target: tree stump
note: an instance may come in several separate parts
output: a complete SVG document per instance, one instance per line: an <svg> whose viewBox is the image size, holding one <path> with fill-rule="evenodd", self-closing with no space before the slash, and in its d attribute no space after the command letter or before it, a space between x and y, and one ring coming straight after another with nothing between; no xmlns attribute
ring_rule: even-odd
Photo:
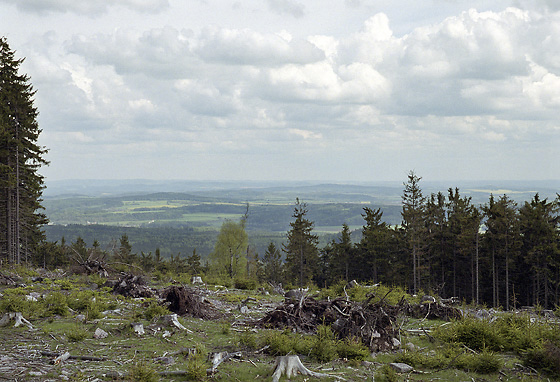
<svg viewBox="0 0 560 382"><path fill-rule="evenodd" d="M301 362L298 356L294 355L290 355L286 356L280 356L276 358L275 366L275 370L272 376L274 382L278 382L281 376L285 373L287 378L290 378L298 373L318 378L325 377L329 377L338 379L344 381L344 379L340 377L332 375L314 372L306 368Z"/></svg>
<svg viewBox="0 0 560 382"><path fill-rule="evenodd" d="M14 327L18 327L23 325L27 326L30 330L34 328L33 327L31 323L22 316L22 313L18 312L8 312L10 313L5 313L3 317L0 320L0 326L4 326L8 325L13 319L15 321L14 326Z"/></svg>

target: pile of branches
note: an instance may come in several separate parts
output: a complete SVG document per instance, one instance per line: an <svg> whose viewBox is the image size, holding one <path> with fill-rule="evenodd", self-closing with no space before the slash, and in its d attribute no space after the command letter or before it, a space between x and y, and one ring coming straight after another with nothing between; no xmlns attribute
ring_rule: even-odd
<svg viewBox="0 0 560 382"><path fill-rule="evenodd" d="M114 283L113 288L113 293L122 295L126 297L139 298L151 298L156 297L156 291L148 286L147 287L146 281L143 277L131 274L124 274L119 280Z"/></svg>
<svg viewBox="0 0 560 382"><path fill-rule="evenodd" d="M338 298L331 301L325 300L318 301L308 296L303 296L298 300L286 300L283 305L268 313L256 323L259 327L272 328L290 328L302 333L315 333L318 325L330 325L337 338L358 338L373 351L383 351L390 350L397 345L398 327L396 321L401 309L399 305L393 306L381 300L372 304L373 295L363 302L355 302L342 298Z"/></svg>
<svg viewBox="0 0 560 382"><path fill-rule="evenodd" d="M223 313L218 310L207 298L202 295L198 289L184 286L171 286L164 289L159 292L160 297L167 306L169 310L180 315L188 315L196 318L200 318L208 320L215 320L223 317Z"/></svg>
<svg viewBox="0 0 560 382"><path fill-rule="evenodd" d="M458 308L437 302L430 302L412 305L408 304L407 300L402 300L400 304L402 308L402 312L408 316L416 318L431 319L439 319L448 321L462 318L463 314Z"/></svg>

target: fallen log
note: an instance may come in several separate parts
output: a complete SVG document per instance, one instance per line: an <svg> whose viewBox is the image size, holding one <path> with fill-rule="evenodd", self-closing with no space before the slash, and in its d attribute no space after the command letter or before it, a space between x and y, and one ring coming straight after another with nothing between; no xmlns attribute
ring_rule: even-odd
<svg viewBox="0 0 560 382"><path fill-rule="evenodd" d="M51 362L56 363L58 359L58 363L59 363L68 359L84 360L91 361L104 361L108 359L105 357L99 357L79 355L71 355L69 352L61 353L46 351L42 351L39 353L43 356L50 357L55 357L55 359Z"/></svg>
<svg viewBox="0 0 560 382"><path fill-rule="evenodd" d="M331 378L335 378L339 380L345 381L345 379L339 376L315 372L308 369L302 364L300 358L296 355L290 355L286 356L280 356L276 358L275 366L275 370L272 376L272 382L278 382L281 376L285 374L289 380L292 376L296 376L298 372L303 375L307 375L312 377L319 378L327 377Z"/></svg>

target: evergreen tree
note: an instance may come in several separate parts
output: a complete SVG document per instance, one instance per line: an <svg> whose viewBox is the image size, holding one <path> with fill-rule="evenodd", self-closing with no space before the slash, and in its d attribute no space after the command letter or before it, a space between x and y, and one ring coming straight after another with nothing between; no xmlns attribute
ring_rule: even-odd
<svg viewBox="0 0 560 382"><path fill-rule="evenodd" d="M351 233L348 225L344 223L341 230L340 237L338 241L333 240L332 244L332 250L330 256L331 277L335 279L343 279L348 282L350 273L350 264L354 250L351 238Z"/></svg>
<svg viewBox="0 0 560 382"><path fill-rule="evenodd" d="M391 282L392 275L395 267L399 266L395 263L391 263L391 253L393 252L391 246L391 239L392 235L390 227L382 220L383 213L380 208L374 210L366 206L362 215L365 221L362 231L362 238L359 244L359 256L355 266L361 270L359 279L364 280L373 280L373 282Z"/></svg>
<svg viewBox="0 0 560 382"><path fill-rule="evenodd" d="M557 303L560 296L560 250L559 246L560 210L559 200L550 203L547 199L541 200L538 192L530 202L526 202L520 209L520 229L522 240L522 252L524 256L525 266L529 271L529 276L520 281L523 287L520 291L522 301L532 305L540 304L547 308L551 308Z"/></svg>
<svg viewBox="0 0 560 382"><path fill-rule="evenodd" d="M283 267L281 255L280 251L273 242L270 242L264 254L263 259L263 266L264 280L272 282L276 284L283 280Z"/></svg>
<svg viewBox="0 0 560 382"><path fill-rule="evenodd" d="M409 250L412 256L413 284L413 293L417 292L421 286L421 282L422 276L425 270L423 266L423 255L425 248L425 236L426 232L425 223L425 217L426 199L423 194L419 184L421 178L416 175L413 170L408 173L408 181L404 185L404 189L402 199L402 224Z"/></svg>
<svg viewBox="0 0 560 382"><path fill-rule="evenodd" d="M485 222L486 230L483 239L488 264L491 271L490 277L492 281L491 287L492 293L491 301L494 307L501 306L505 301L505 307L508 311L511 300L511 280L510 275L519 253L520 245L519 218L517 204L506 195L502 196L496 201L493 195L490 195L489 202L482 207L485 218Z"/></svg>
<svg viewBox="0 0 560 382"><path fill-rule="evenodd" d="M187 268L188 272L192 275L199 275L202 271L201 259L200 255L196 252L196 249L193 249L193 251L192 255L187 258Z"/></svg>
<svg viewBox="0 0 560 382"><path fill-rule="evenodd" d="M43 177L37 172L40 167L48 163L44 158L47 150L37 145L40 132L37 121L38 112L33 103L34 91L27 75L18 74L23 59L16 59L14 53L10 48L5 37L0 37L0 233L0 258L12 263L18 263L32 257L45 237L40 227L48 222L45 215L42 211L41 199L44 186Z"/></svg>
<svg viewBox="0 0 560 382"><path fill-rule="evenodd" d="M308 212L306 203L301 203L297 197L294 212L292 216L296 219L290 223L290 229L287 234L287 243L283 245L283 250L286 254L286 264L285 262L287 276L290 281L297 284L301 287L308 284L314 276L319 258L318 243L318 236L312 233L314 224L306 218Z"/></svg>

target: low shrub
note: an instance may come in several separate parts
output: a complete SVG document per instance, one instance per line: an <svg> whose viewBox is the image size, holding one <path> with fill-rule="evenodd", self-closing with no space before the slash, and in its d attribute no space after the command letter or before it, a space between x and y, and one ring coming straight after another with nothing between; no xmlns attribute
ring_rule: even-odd
<svg viewBox="0 0 560 382"><path fill-rule="evenodd" d="M478 351L485 349L496 350L502 349L504 342L500 335L488 320L482 320L471 317L466 317L460 320L454 321L449 325L441 326L436 329L434 333L435 337L445 342L462 344L473 350Z"/></svg>
<svg viewBox="0 0 560 382"><path fill-rule="evenodd" d="M79 325L77 325L72 329L70 330L65 333L69 341L74 342L80 342L89 337L90 335L89 331L85 328Z"/></svg>
<svg viewBox="0 0 560 382"><path fill-rule="evenodd" d="M253 279L247 278L236 278L234 282L234 287L238 289L247 290L255 290L257 287L257 281Z"/></svg>
<svg viewBox="0 0 560 382"><path fill-rule="evenodd" d="M337 346L337 352L339 357L348 359L349 360L355 360L362 361L366 359L370 355L370 351L362 342L360 338L347 338L341 341L338 341Z"/></svg>
<svg viewBox="0 0 560 382"><path fill-rule="evenodd" d="M490 374L498 371L503 367L503 362L501 358L497 355L485 349L480 353L474 354L470 353L468 354L464 354L457 358L456 364L457 368L467 371L472 372L483 374Z"/></svg>
<svg viewBox="0 0 560 382"><path fill-rule="evenodd" d="M44 301L46 312L46 316L57 315L63 317L67 315L68 311L67 296L59 292L52 292L45 297Z"/></svg>
<svg viewBox="0 0 560 382"><path fill-rule="evenodd" d="M208 352L204 346L198 343L195 347L195 351L190 355L186 366L187 376L186 376L188 380L201 381L205 380L207 375L207 369L206 360L208 356Z"/></svg>
<svg viewBox="0 0 560 382"><path fill-rule="evenodd" d="M128 376L128 380L132 382L156 382L160 379L156 371L152 367L148 365L144 362L140 362L135 364L129 369Z"/></svg>
<svg viewBox="0 0 560 382"><path fill-rule="evenodd" d="M396 372L390 365L386 364L382 366L375 372L374 376L374 380L377 382L396 382L398 381L398 377Z"/></svg>
<svg viewBox="0 0 560 382"><path fill-rule="evenodd" d="M144 311L144 315L145 319L150 320L151 320L156 317L166 315L172 313L165 307L160 305L155 301L150 301L149 305L148 306Z"/></svg>
<svg viewBox="0 0 560 382"><path fill-rule="evenodd" d="M543 372L554 378L560 378L560 347L557 346L549 342L547 342L525 352L521 357L524 365Z"/></svg>

